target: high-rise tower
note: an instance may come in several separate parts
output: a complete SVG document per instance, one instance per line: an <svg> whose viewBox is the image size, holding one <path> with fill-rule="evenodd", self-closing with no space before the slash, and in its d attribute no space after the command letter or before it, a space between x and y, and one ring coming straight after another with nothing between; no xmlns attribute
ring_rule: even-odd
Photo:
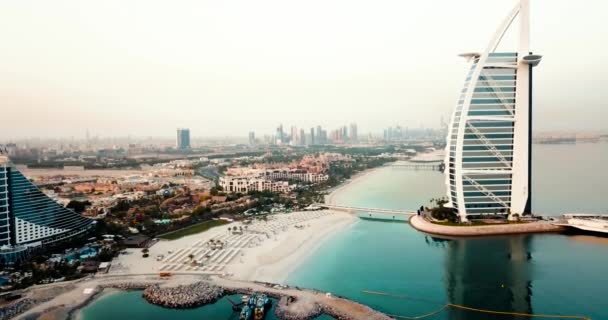
<svg viewBox="0 0 608 320"><path fill-rule="evenodd" d="M449 206L453 207L463 222L470 216L493 215L500 214L531 214L531 160L532 106L532 68L540 62L541 56L531 54L528 47L529 37L529 0L520 0L502 23L483 53L468 53L462 54L471 64L455 110L452 117L447 139L446 166L446 182L448 189ZM519 21L519 46L515 52L495 52L498 45L516 17Z"/></svg>
<svg viewBox="0 0 608 320"><path fill-rule="evenodd" d="M186 128L179 128L181 129L177 129L177 131L176 148L179 150L185 150L190 149L190 130Z"/></svg>

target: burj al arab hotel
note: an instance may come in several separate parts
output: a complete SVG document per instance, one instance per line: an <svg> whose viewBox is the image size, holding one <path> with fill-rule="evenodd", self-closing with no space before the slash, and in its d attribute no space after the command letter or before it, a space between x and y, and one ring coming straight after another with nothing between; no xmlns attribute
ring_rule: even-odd
<svg viewBox="0 0 608 320"><path fill-rule="evenodd" d="M462 222L477 216L518 214L522 215L531 213L531 169L532 117L532 68L540 62L541 56L532 54L529 50L529 0L520 0L502 23L483 52L466 53L462 55L470 64L465 82L452 117L448 133L445 162L448 205L453 208ZM509 52L497 52L496 50L507 31L516 26L515 20L519 23L518 47Z"/></svg>

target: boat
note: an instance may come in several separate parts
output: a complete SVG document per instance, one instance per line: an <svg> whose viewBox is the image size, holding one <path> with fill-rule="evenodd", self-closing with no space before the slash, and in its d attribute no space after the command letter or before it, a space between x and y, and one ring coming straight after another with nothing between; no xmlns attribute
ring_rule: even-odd
<svg viewBox="0 0 608 320"><path fill-rule="evenodd" d="M257 300L255 306L255 313L254 311L255 320L260 320L264 319L267 308L271 305L271 301L266 294L261 294L257 296Z"/></svg>
<svg viewBox="0 0 608 320"><path fill-rule="evenodd" d="M248 306L250 305L245 305L241 310L239 319L242 320L250 320L252 317L252 309Z"/></svg>

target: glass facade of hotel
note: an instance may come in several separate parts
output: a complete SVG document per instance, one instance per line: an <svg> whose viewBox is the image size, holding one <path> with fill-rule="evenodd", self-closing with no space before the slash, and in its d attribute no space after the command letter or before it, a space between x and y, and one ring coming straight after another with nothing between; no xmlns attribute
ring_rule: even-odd
<svg viewBox="0 0 608 320"><path fill-rule="evenodd" d="M529 30L529 0L520 0L498 28L494 36L483 52L462 54L471 64L452 117L447 138L447 146L445 163L448 206L453 208L463 222L472 216L522 214L531 214L531 161L532 105L532 68L540 62L542 56L530 54L528 46ZM511 52L497 52L496 49L517 16L519 23L518 49Z"/></svg>
<svg viewBox="0 0 608 320"><path fill-rule="evenodd" d="M43 193L18 170L7 161L0 165L0 246L39 246L63 240L83 233L91 229L93 225L93 220L86 218L75 212L64 207Z"/></svg>
<svg viewBox="0 0 608 320"><path fill-rule="evenodd" d="M449 175L449 196L455 210L462 211L463 204L468 215L505 213L510 209L512 173L500 173L512 168L514 136L514 122L517 74L514 68L494 67L499 64L517 65L517 53L490 53L474 86L469 86L480 57L474 58L458 102L453 118L449 140L449 156L447 168ZM457 201L456 163L458 155L461 155L462 167L462 185L464 204ZM458 144L460 126L464 127L462 145ZM469 90L472 90L468 108L463 108Z"/></svg>

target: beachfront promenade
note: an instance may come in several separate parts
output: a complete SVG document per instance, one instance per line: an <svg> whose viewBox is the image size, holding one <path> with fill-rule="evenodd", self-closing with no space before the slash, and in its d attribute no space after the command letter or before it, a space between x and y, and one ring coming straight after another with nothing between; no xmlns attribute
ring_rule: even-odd
<svg viewBox="0 0 608 320"><path fill-rule="evenodd" d="M395 214L405 215L409 216L416 215L418 212L411 210L402 210L379 208L371 208L351 206L320 203L316 203L312 205L315 206L335 210L350 212L382 213Z"/></svg>

